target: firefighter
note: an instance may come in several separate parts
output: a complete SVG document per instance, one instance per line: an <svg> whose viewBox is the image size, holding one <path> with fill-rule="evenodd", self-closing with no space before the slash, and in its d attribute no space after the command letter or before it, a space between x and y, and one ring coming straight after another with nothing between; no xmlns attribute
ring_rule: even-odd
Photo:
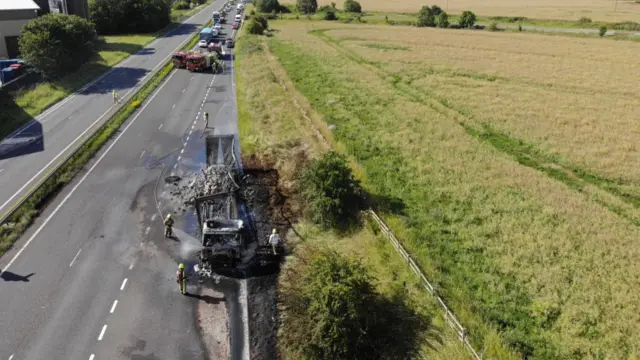
<svg viewBox="0 0 640 360"><path fill-rule="evenodd" d="M119 98L118 94L114 88L112 91L112 93L114 105L119 102L120 99Z"/></svg>
<svg viewBox="0 0 640 360"><path fill-rule="evenodd" d="M165 237L169 237L172 236L172 227L174 222L172 217L171 216L169 213L164 221L165 229Z"/></svg>
<svg viewBox="0 0 640 360"><path fill-rule="evenodd" d="M205 111L204 113L205 129L209 128L208 127L209 116L208 112Z"/></svg>
<svg viewBox="0 0 640 360"><path fill-rule="evenodd" d="M185 267L183 263L180 263L179 266L177 273L177 281L179 285L179 289L181 293L181 294L186 295L187 293L186 289L187 283L187 277L185 273Z"/></svg>
<svg viewBox="0 0 640 360"><path fill-rule="evenodd" d="M280 238L278 234L276 229L274 228L272 231L272 233L269 238L269 244L271 244L273 251L274 255L277 255L277 253L276 249L280 242Z"/></svg>

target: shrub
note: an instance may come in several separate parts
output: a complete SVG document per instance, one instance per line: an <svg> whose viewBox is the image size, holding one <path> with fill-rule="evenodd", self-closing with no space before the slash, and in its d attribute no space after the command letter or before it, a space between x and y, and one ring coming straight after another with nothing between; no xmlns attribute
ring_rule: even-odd
<svg viewBox="0 0 640 360"><path fill-rule="evenodd" d="M305 201L306 207L305 212L310 220L326 229L334 227L343 229L353 224L358 218L362 204L361 191L358 181L354 178L345 158L334 151L330 151L314 161L302 171L299 186L300 193Z"/></svg>
<svg viewBox="0 0 640 360"><path fill-rule="evenodd" d="M385 298L374 289L374 280L359 261L350 259L333 250L308 248L302 251L294 265L283 270L283 284L280 289L280 298L284 311L280 341L284 348L296 359L336 359L369 360L410 358L416 354L421 332L427 331L428 323L424 317L408 309L400 295L392 301Z"/></svg>
<svg viewBox="0 0 640 360"><path fill-rule="evenodd" d="M329 10L328 12L327 10L324 16L324 20L333 21L338 19L335 13L335 11Z"/></svg>
<svg viewBox="0 0 640 360"><path fill-rule="evenodd" d="M265 29L264 28L260 22L255 18L252 18L246 25L246 26L248 33L256 35L260 35L264 34Z"/></svg>
<svg viewBox="0 0 640 360"><path fill-rule="evenodd" d="M336 9L336 3L335 2L331 2L331 7L332 9Z"/></svg>
<svg viewBox="0 0 640 360"><path fill-rule="evenodd" d="M344 5L344 11L346 12L357 13L361 13L362 11L360 3L354 0L345 0Z"/></svg>
<svg viewBox="0 0 640 360"><path fill-rule="evenodd" d="M190 7L190 6L187 2L183 1L178 1L172 5L172 8L176 10L182 10L189 9Z"/></svg>
<svg viewBox="0 0 640 360"><path fill-rule="evenodd" d="M418 14L418 19L416 25L416 26L421 27L435 27L436 25L435 19L435 15L433 14L432 9L425 5L421 9Z"/></svg>
<svg viewBox="0 0 640 360"><path fill-rule="evenodd" d="M296 7L298 11L299 12L305 14L311 14L315 13L318 8L317 0L297 0L296 3Z"/></svg>
<svg viewBox="0 0 640 360"><path fill-rule="evenodd" d="M259 15L254 18L262 27L264 31L268 29L268 22L267 18L263 15Z"/></svg>
<svg viewBox="0 0 640 360"><path fill-rule="evenodd" d="M522 25L520 24L518 24L518 31L521 32L523 31Z"/></svg>
<svg viewBox="0 0 640 360"><path fill-rule="evenodd" d="M459 22L460 27L463 28L472 28L475 24L476 20L476 16L473 12L469 11L464 11L461 15Z"/></svg>
<svg viewBox="0 0 640 360"><path fill-rule="evenodd" d="M256 7L259 12L266 13L276 12L280 10L281 6L278 0L258 0L256 3Z"/></svg>
<svg viewBox="0 0 640 360"><path fill-rule="evenodd" d="M440 6L434 5L431 7L431 11L435 17L438 17L441 13L445 12L439 7Z"/></svg>
<svg viewBox="0 0 640 360"><path fill-rule="evenodd" d="M592 19L588 17L581 17L578 21L578 23L583 24L587 24L592 22Z"/></svg>
<svg viewBox="0 0 640 360"><path fill-rule="evenodd" d="M450 24L449 25L448 14L445 12L443 11L439 13L437 23L437 27L442 28L448 28Z"/></svg>
<svg viewBox="0 0 640 360"><path fill-rule="evenodd" d="M70 73L89 60L94 54L97 41L97 35L93 24L89 21L75 15L48 14L31 21L22 27L22 34L19 39L19 49L22 58L46 77L55 78Z"/></svg>
<svg viewBox="0 0 640 360"><path fill-rule="evenodd" d="M487 30L492 32L499 31L498 24L497 22L492 22L487 28Z"/></svg>
<svg viewBox="0 0 640 360"><path fill-rule="evenodd" d="M90 0L89 4L90 16L91 20L95 23L97 31L101 34L148 33L162 29L170 23L171 19L171 12L170 3L165 0Z"/></svg>
<svg viewBox="0 0 640 360"><path fill-rule="evenodd" d="M600 37L604 37L607 31L607 27L606 26L602 26L601 28L600 26L599 33Z"/></svg>

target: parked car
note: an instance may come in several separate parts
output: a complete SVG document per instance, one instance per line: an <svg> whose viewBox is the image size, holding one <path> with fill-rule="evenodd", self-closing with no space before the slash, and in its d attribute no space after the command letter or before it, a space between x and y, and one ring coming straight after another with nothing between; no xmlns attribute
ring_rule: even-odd
<svg viewBox="0 0 640 360"><path fill-rule="evenodd" d="M208 41L205 39L203 39L198 42L198 46L201 48L206 48L208 45Z"/></svg>
<svg viewBox="0 0 640 360"><path fill-rule="evenodd" d="M233 48L234 46L234 40L231 38L227 38L225 42L226 42L227 49L228 48Z"/></svg>
<svg viewBox="0 0 640 360"><path fill-rule="evenodd" d="M242 15L238 14L235 16L235 21L238 22L242 20Z"/></svg>
<svg viewBox="0 0 640 360"><path fill-rule="evenodd" d="M214 29L219 30L221 30L221 23L218 23L214 24Z"/></svg>
<svg viewBox="0 0 640 360"><path fill-rule="evenodd" d="M232 29L237 30L239 28L239 24L238 22L234 22L232 25Z"/></svg>

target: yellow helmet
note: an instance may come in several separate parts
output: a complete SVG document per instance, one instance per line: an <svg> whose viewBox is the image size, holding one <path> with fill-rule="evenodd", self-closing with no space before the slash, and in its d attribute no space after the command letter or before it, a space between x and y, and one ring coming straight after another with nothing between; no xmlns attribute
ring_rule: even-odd
<svg viewBox="0 0 640 360"><path fill-rule="evenodd" d="M182 263L180 264L179 265L179 269L184 269L184 267L185 267L183 263Z"/></svg>
<svg viewBox="0 0 640 360"><path fill-rule="evenodd" d="M278 231L274 228L272 231L273 234L276 234L277 232Z"/></svg>

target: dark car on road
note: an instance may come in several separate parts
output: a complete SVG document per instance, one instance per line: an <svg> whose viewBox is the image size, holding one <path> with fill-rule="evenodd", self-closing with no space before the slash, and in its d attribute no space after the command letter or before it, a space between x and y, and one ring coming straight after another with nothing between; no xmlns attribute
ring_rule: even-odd
<svg viewBox="0 0 640 360"><path fill-rule="evenodd" d="M231 38L227 38L225 41L227 48L233 48L234 46L234 40Z"/></svg>

